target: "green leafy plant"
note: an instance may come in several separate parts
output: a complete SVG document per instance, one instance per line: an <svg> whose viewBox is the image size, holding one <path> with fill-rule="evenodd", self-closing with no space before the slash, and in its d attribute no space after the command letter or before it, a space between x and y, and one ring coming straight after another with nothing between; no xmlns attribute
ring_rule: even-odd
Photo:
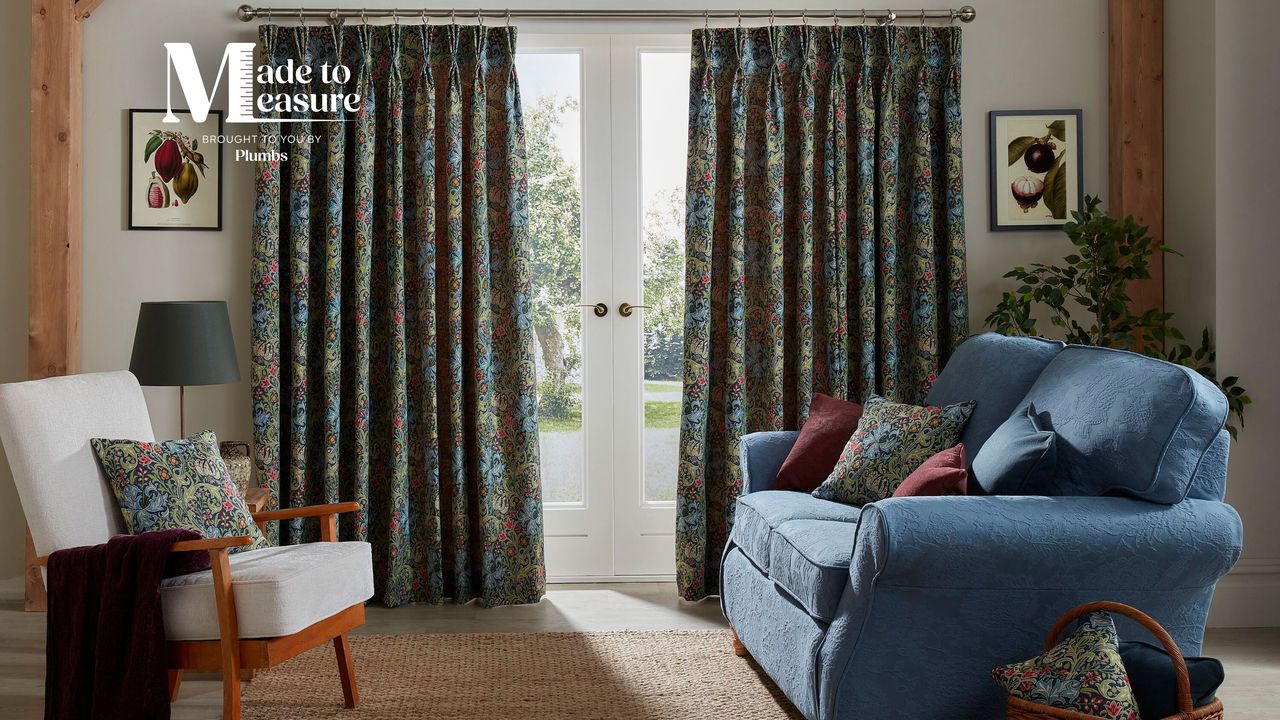
<svg viewBox="0 0 1280 720"><path fill-rule="evenodd" d="M1149 260L1155 252L1179 254L1156 240L1130 216L1118 220L1100 209L1101 199L1086 195L1084 212L1073 212L1063 229L1076 249L1059 264L1036 263L1026 267L1019 266L1002 276L1019 282L1017 289L1002 294L1001 300L985 320L988 327L1008 335L1039 335L1034 310L1043 308L1051 325L1062 329L1069 343L1127 349L1194 369L1224 391L1233 421L1226 424L1233 439L1244 425L1244 410L1252 401L1236 375L1218 379L1215 347L1208 328L1203 329L1198 346L1188 345L1182 332L1172 324L1172 313L1152 309L1136 314L1131 310L1127 286L1130 281L1150 279Z"/></svg>

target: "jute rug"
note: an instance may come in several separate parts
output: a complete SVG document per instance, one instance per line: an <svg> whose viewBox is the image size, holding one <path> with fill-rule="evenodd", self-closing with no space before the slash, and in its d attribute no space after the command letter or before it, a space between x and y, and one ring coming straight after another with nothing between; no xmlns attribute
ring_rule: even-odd
<svg viewBox="0 0 1280 720"><path fill-rule="evenodd" d="M729 632L716 630L574 633L438 634L351 637L362 704L355 710L343 710L334 651L328 644L257 675L244 689L244 718L258 720L329 718L348 720L462 719L491 720L804 720L753 662L733 656Z"/></svg>

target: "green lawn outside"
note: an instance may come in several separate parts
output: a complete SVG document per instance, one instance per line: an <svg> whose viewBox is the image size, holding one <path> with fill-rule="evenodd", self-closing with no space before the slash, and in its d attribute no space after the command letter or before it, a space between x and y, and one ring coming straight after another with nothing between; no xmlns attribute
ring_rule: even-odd
<svg viewBox="0 0 1280 720"><path fill-rule="evenodd" d="M680 426L681 403L669 401L645 401L645 428L664 428L672 429ZM576 432L581 429L582 421L580 410L576 410L563 417L540 416L539 421L540 432Z"/></svg>

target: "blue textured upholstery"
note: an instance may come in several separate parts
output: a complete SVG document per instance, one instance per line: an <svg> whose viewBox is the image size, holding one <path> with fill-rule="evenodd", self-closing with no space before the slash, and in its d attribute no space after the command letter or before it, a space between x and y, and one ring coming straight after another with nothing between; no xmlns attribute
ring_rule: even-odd
<svg viewBox="0 0 1280 720"><path fill-rule="evenodd" d="M748 493L771 489L778 472L799 436L799 431L773 431L752 433L743 436L740 441L741 466L743 475L743 491Z"/></svg>
<svg viewBox="0 0 1280 720"><path fill-rule="evenodd" d="M1231 441L1228 431L1224 429L1219 432L1200 463L1187 494L1187 498L1221 501L1225 499L1229 453Z"/></svg>
<svg viewBox="0 0 1280 720"><path fill-rule="evenodd" d="M736 588L734 593L722 593L722 609L728 618L739 618L734 623L741 641L752 649L753 657L801 712L811 720L817 717L817 655L826 634L826 623L814 619L781 589L762 574L732 542L722 561L722 582ZM745 618L755 618L756 622L746 622Z"/></svg>
<svg viewBox="0 0 1280 720"><path fill-rule="evenodd" d="M1057 355L1028 392L1025 402L1033 403L1041 417L1058 436L1057 454L1060 479L1055 495L1093 495L1120 493L1159 503L1175 504L1184 498L1201 461L1223 427L1227 413L1226 398L1218 388L1192 369L1124 351L1072 345Z"/></svg>
<svg viewBox="0 0 1280 720"><path fill-rule="evenodd" d="M974 411L960 436L971 464L987 439L1014 411L1044 369L1065 346L1060 342L1031 337L1009 337L995 333L986 333L969 338L957 348L934 383L925 401L928 405L943 406L971 400L976 400Z"/></svg>
<svg viewBox="0 0 1280 720"><path fill-rule="evenodd" d="M989 438L971 464L972 477L988 495L1047 495L1056 479L1056 437L1054 432L1042 429L1035 416L1034 406L1014 412Z"/></svg>
<svg viewBox="0 0 1280 720"><path fill-rule="evenodd" d="M786 522L799 519L811 519L856 522L860 512L859 508L816 498L809 494L800 492L768 490L744 495L738 499L731 539L763 572L769 573L770 546L775 529Z"/></svg>
<svg viewBox="0 0 1280 720"><path fill-rule="evenodd" d="M847 582L856 524L844 521L800 519L786 522L777 527L771 536L770 547L769 577L786 591L812 615L827 622L834 618L837 605Z"/></svg>
<svg viewBox="0 0 1280 720"><path fill-rule="evenodd" d="M1058 496L893 497L858 509L822 501L802 493L765 491L794 440L794 434L758 433L743 443L744 468L750 473L722 564L721 607L752 656L805 717L811 720L881 720L1004 717L1004 695L988 676L993 665L1038 655L1048 630L1065 610L1084 602L1108 598L1139 607L1165 625L1186 655L1198 654L1215 584L1237 561L1243 540L1239 515L1224 502L1229 441L1222 430L1221 393L1171 365L1135 355L1073 347L1056 354L1032 386L980 437L983 442L1004 419L1034 403L1038 418L1058 434L1059 467L1065 444L1072 465ZM969 387L975 392L932 399L942 403L975 398L1008 403L995 389L1011 374L997 356L966 371L994 375L968 381L948 364L946 393ZM1043 348L980 336L970 354L993 348ZM1146 632L1123 620L1117 622L1122 639L1148 639ZM1098 497L1104 491L1146 497Z"/></svg>

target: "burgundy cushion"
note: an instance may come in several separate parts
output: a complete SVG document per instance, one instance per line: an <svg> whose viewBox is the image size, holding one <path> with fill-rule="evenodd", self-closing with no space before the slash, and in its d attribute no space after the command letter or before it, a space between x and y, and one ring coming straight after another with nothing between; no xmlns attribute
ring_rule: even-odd
<svg viewBox="0 0 1280 720"><path fill-rule="evenodd" d="M953 447L935 454L909 475L905 481L893 492L893 497L960 495L967 495L968 474L966 470L966 458L963 444L958 444Z"/></svg>
<svg viewBox="0 0 1280 720"><path fill-rule="evenodd" d="M831 473L845 446L857 427L863 411L862 405L815 393L812 399L808 416L794 445L778 472L773 488L777 490L792 490L812 493Z"/></svg>

